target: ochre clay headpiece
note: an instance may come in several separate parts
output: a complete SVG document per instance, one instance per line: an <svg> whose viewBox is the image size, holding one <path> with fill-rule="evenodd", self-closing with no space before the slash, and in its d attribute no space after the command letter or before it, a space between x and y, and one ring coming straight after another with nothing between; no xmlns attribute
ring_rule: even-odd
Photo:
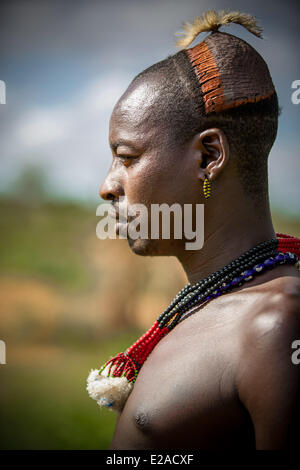
<svg viewBox="0 0 300 470"><path fill-rule="evenodd" d="M212 31L210 35L194 47L184 50L190 61L201 87L206 115L212 112L218 112L247 103L260 101L272 95L275 91L271 76L267 65L258 52L244 40L230 34L218 31L219 27L233 22L241 25L260 38L262 29L258 27L255 18L247 14L236 12L220 12L210 11L196 18L193 23L184 25L185 32L183 38L177 41L178 45L185 48L190 45L197 35L202 32Z"/></svg>

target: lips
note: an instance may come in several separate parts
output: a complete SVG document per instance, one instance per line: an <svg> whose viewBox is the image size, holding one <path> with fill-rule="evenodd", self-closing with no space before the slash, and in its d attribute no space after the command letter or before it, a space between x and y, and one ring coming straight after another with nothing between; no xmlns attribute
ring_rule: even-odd
<svg viewBox="0 0 300 470"><path fill-rule="evenodd" d="M119 222L120 223L125 223L129 222L130 218L129 217L127 218L123 216L120 215L118 210L115 207L111 206L108 211L108 215L112 218Z"/></svg>

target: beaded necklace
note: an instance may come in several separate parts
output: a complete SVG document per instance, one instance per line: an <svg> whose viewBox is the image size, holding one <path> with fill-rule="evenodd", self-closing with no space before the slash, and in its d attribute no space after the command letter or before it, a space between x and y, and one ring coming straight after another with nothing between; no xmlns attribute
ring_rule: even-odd
<svg viewBox="0 0 300 470"><path fill-rule="evenodd" d="M275 238L261 243L247 251L227 265L194 285L187 284L175 297L165 311L161 314L148 331L124 352L118 354L110 359L98 370L92 370L88 376L87 390L90 396L97 401L98 405L112 409L120 413L131 391L142 366L151 352L159 341L181 321L189 316L190 310L228 292L232 289L252 280L255 276L279 265L286 264L294 264L299 270L300 246L300 239L283 234L277 233Z"/></svg>

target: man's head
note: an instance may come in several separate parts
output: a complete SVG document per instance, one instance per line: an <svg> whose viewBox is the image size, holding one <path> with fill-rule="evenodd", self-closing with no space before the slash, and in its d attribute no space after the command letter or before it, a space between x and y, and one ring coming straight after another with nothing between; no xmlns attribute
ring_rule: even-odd
<svg viewBox="0 0 300 470"><path fill-rule="evenodd" d="M128 204L143 203L148 207L152 204L194 204L205 203L202 188L205 175L212 181L213 197L206 206L208 215L213 215L215 206L239 199L259 208L259 203L267 200L268 193L267 176L267 158L277 133L278 111L277 97L268 68L261 56L245 41L228 34L215 31L199 44L190 49L186 49L148 68L137 76L115 106L110 123L110 142L114 155L112 167L101 189L101 196L106 199L112 199L117 206L119 196L126 196ZM182 240L166 240L131 241L132 249L141 254L174 254L182 245Z"/></svg>

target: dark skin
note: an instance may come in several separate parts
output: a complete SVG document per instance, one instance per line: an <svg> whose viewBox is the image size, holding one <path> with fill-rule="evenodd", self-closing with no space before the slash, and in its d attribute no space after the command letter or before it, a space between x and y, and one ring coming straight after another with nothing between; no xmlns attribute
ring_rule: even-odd
<svg viewBox="0 0 300 470"><path fill-rule="evenodd" d="M232 448L257 449L280 449L296 446L300 436L298 423L300 418L298 399L300 390L299 367L291 362L293 340L300 338L299 306L300 294L300 274L293 266L280 266L257 277L253 281L209 302L205 305L198 307L158 343L143 366L122 412L119 416L110 449L228 449ZM128 240L133 252L143 255L175 255L181 263L192 285L222 267L253 246L274 236L268 201L263 199L259 207L255 206L244 191L239 181L226 137L220 129L212 128L196 135L182 148L166 147L159 126L151 126L151 111L159 98L159 79L145 83L131 86L115 106L110 123L110 142L113 152L113 164L100 190L101 197L110 201L118 208L119 198L125 196L129 204L142 203L149 207L153 203L205 204L205 240L203 248L197 251L186 251L185 240ZM212 181L212 197L205 201L202 189L205 175Z"/></svg>

